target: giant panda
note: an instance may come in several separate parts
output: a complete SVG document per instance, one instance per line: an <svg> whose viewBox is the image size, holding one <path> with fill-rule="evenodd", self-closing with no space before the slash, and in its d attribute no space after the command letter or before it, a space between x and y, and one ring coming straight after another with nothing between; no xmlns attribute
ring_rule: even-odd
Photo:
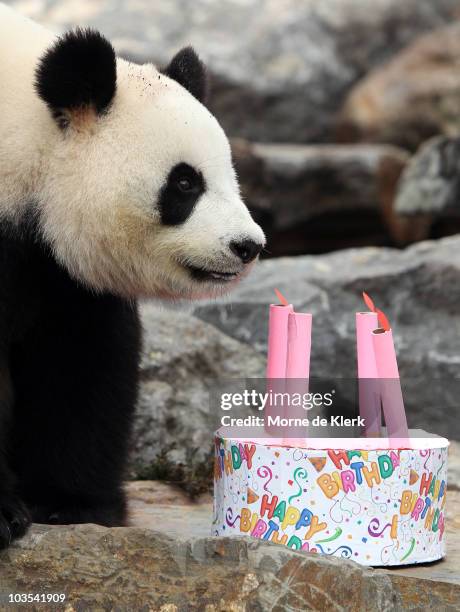
<svg viewBox="0 0 460 612"><path fill-rule="evenodd" d="M89 522L112 526L127 524L127 509L122 485L137 390L141 336L136 300L142 297L173 303L220 295L230 290L249 270L264 245L264 235L241 200L228 139L205 105L207 84L204 66L192 48L181 49L162 71L150 64L138 65L116 57L112 46L97 30L77 29L57 38L49 31L0 4L0 547L23 535L31 521L63 524Z"/></svg>

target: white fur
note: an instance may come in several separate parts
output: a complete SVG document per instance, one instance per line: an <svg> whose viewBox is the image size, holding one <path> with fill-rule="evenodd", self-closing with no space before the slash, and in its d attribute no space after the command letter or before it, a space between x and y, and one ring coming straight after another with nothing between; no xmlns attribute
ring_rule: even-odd
<svg viewBox="0 0 460 612"><path fill-rule="evenodd" d="M58 260L65 265L72 275L97 290L110 290L126 296L154 296L166 298L196 298L226 291L228 286L193 281L181 262L216 270L246 273L247 269L229 249L230 241L248 238L263 244L263 232L250 216L240 197L238 185L232 165L229 143L217 121L204 106L176 82L161 74L150 64L139 66L117 58L117 92L109 112L100 118L91 115L64 131L57 126L45 104L39 99L33 87L34 72L39 58L55 39L51 33L0 4L0 215L19 220L29 202L39 207L43 235L52 246ZM159 191L172 167L183 161L202 171L208 188L185 223L171 227L161 226L157 204Z"/></svg>

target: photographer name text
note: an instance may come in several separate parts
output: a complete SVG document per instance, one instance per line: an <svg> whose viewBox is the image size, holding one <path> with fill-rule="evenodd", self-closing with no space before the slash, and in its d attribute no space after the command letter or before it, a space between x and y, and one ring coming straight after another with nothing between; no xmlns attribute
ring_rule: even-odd
<svg viewBox="0 0 460 612"><path fill-rule="evenodd" d="M366 424L362 417L347 418L343 416L332 416L329 418L317 416L312 419L304 418L296 418L282 417L278 415L274 416L270 415L266 418L259 416L252 415L245 417L233 417L226 415L221 418L221 425L225 427L309 427L353 427L358 426L362 427Z"/></svg>

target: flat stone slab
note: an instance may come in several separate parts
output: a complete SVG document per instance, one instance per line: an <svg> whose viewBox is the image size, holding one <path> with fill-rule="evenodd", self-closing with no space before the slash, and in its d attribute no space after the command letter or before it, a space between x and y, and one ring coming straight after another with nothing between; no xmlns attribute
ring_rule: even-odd
<svg viewBox="0 0 460 612"><path fill-rule="evenodd" d="M182 492L160 482L146 481L129 482L127 486L129 492L131 525L142 528L148 529L181 539L189 537L206 538L211 535L212 509L212 499L208 496L197 503L192 504Z"/></svg>
<svg viewBox="0 0 460 612"><path fill-rule="evenodd" d="M352 561L294 551L285 547L249 538L208 538L213 507L208 495L192 505L183 493L163 483L144 481L127 483L132 517L132 527L110 529L94 525L49 526L35 524L27 536L0 554L0 609L17 610L44 610L43 603L8 605L9 593L65 593L65 604L57 608L70 611L89 610L153 610L162 612L271 610L276 611L335 610L348 611L423 611L427 609L459 610L460 592L457 549L460 543L460 491L450 491L448 509L448 555L445 561L430 565L393 570L365 568Z"/></svg>

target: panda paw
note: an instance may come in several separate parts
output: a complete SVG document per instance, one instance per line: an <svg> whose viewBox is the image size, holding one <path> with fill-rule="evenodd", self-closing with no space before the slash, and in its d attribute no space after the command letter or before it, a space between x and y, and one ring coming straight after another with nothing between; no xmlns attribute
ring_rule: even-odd
<svg viewBox="0 0 460 612"><path fill-rule="evenodd" d="M96 505L92 507L72 507L57 509L43 506L33 508L32 512L33 520L38 523L61 525L72 524L93 523L109 527L116 526L124 526L126 523L126 509L124 500L120 500L118 503L107 505Z"/></svg>
<svg viewBox="0 0 460 612"><path fill-rule="evenodd" d="M0 549L7 548L14 539L22 537L26 532L31 522L31 519L28 510L21 500L16 497L6 497L0 500Z"/></svg>

